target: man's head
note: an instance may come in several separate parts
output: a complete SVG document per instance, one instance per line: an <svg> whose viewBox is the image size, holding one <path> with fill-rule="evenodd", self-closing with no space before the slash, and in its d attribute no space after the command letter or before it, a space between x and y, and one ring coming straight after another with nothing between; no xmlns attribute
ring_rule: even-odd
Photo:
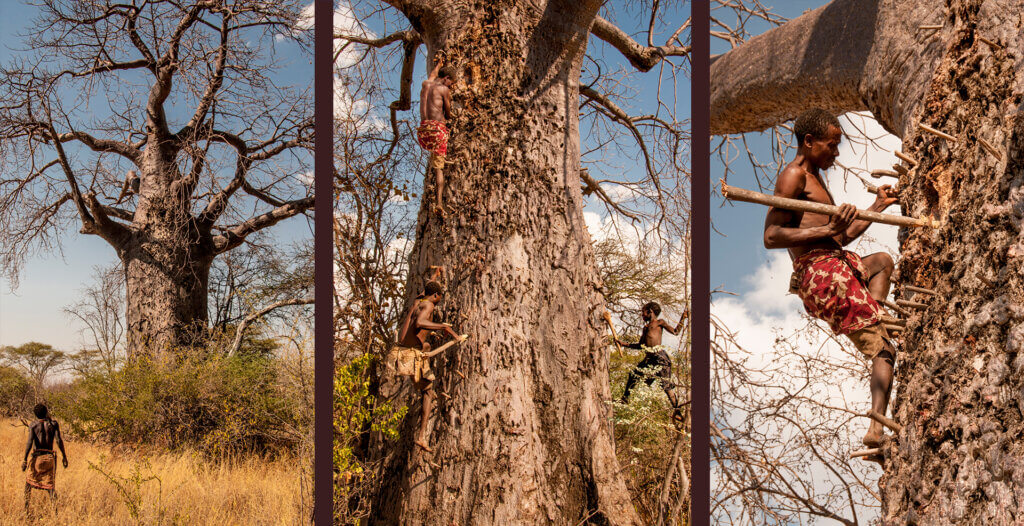
<svg viewBox="0 0 1024 526"><path fill-rule="evenodd" d="M37 418L42 419L46 418L48 415L48 409L45 404L40 403L36 404L33 410L34 413Z"/></svg>
<svg viewBox="0 0 1024 526"><path fill-rule="evenodd" d="M661 309L660 305L655 302L649 302L643 306L641 310L641 315L645 321L655 318L660 315Z"/></svg>
<svg viewBox="0 0 1024 526"><path fill-rule="evenodd" d="M448 66L442 66L438 73L438 81L442 82L446 86L451 86L454 82L454 73L453 69Z"/></svg>
<svg viewBox="0 0 1024 526"><path fill-rule="evenodd" d="M445 292L443 285L436 281L431 280L425 284L423 298L436 304L443 298Z"/></svg>
<svg viewBox="0 0 1024 526"><path fill-rule="evenodd" d="M794 124L794 134L798 144L798 152L819 169L826 169L831 167L839 153L838 146L842 138L841 126L837 118L824 110L815 108L805 112L798 117Z"/></svg>

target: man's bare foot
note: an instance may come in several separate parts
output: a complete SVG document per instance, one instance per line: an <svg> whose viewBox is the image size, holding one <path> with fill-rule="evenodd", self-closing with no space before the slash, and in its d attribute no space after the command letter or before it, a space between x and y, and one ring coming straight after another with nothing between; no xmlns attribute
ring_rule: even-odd
<svg viewBox="0 0 1024 526"><path fill-rule="evenodd" d="M433 452L431 448L423 441L419 439L418 439L414 441L414 443L425 451L429 453Z"/></svg>
<svg viewBox="0 0 1024 526"><path fill-rule="evenodd" d="M863 437L862 441L864 445L870 448L875 448L880 447L883 441L884 437L883 432L879 429L869 429L868 433Z"/></svg>

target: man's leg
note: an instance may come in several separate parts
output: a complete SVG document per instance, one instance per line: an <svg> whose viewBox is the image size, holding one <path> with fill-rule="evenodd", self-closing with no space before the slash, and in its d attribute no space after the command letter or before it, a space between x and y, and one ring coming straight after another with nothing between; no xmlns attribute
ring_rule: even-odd
<svg viewBox="0 0 1024 526"><path fill-rule="evenodd" d="M435 192L434 207L435 213L443 213L444 209L442 203L444 184L443 168L444 166L444 157L432 152L430 160L430 164L433 170L435 178Z"/></svg>
<svg viewBox="0 0 1024 526"><path fill-rule="evenodd" d="M415 441L415 444L427 452L432 452L432 450L428 445L425 436L426 431L435 396L431 381L427 380L421 380L422 402L422 411L421 418Z"/></svg>
<svg viewBox="0 0 1024 526"><path fill-rule="evenodd" d="M620 403L628 403L630 393L633 387L638 380L640 376L638 373L636 367L630 371L625 388L624 392L620 400Z"/></svg>
<svg viewBox="0 0 1024 526"><path fill-rule="evenodd" d="M24 505L26 513L29 511L30 505L30 501L32 486L26 482L24 490Z"/></svg>
<svg viewBox="0 0 1024 526"><path fill-rule="evenodd" d="M880 252L862 258L862 261L865 266L867 272L868 290L873 299L880 301L887 297L890 289L890 277L894 270L894 262L892 258L888 253Z"/></svg>
<svg viewBox="0 0 1024 526"><path fill-rule="evenodd" d="M871 410L882 415L886 414L889 398L891 393L895 355L895 350L887 338L887 333L878 323L848 334L849 338L857 348L871 359L871 368L870 389L872 401ZM883 439L884 429L880 423L871 418L868 431L862 442L869 447L877 447Z"/></svg>

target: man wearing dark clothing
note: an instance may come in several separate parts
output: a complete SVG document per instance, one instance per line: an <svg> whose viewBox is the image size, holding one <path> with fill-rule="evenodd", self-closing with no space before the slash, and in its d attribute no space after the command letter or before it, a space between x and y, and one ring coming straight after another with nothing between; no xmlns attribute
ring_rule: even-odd
<svg viewBox="0 0 1024 526"><path fill-rule="evenodd" d="M650 386L655 379L660 379L661 385L674 409L674 416L678 418L680 414L678 400L672 388L671 375L671 359L664 349L652 350L661 346L663 329L674 335L678 334L684 322L688 316L688 311L684 312L675 328L659 318L661 310L660 305L655 302L649 302L641 308L641 316L646 323L639 342L632 344L618 343L632 349L645 349L645 356L629 374L621 403L627 403L632 389L636 383L642 379ZM657 367L653 374L644 373L642 369Z"/></svg>

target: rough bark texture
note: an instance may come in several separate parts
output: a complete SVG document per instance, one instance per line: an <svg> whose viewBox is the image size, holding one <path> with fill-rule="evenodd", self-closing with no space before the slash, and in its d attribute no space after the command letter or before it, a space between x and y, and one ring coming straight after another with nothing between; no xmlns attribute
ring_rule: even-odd
<svg viewBox="0 0 1024 526"><path fill-rule="evenodd" d="M215 253L209 229L198 227L189 210L189 198L178 193L172 181L180 176L174 166L146 157L142 164L142 182L138 203L130 231L119 252L126 273L128 346L130 357L143 352L153 354L197 343L205 333L208 319L208 286L209 272Z"/></svg>
<svg viewBox="0 0 1024 526"><path fill-rule="evenodd" d="M1024 519L1024 215L1024 115L1020 114L1024 80L1023 2L1019 0L948 0L943 5L928 1L879 3L871 14L861 2L837 1L720 58L712 69L712 129L719 133L749 131L788 120L810 105L821 104L837 113L868 108L884 126L903 138L902 150L918 160L919 166L900 179L904 215L932 215L946 223L941 229L901 230L901 256L893 283L925 286L939 292L934 298L914 297L930 306L911 317L897 357L897 383L891 412L904 429L884 446L887 459L880 484L884 524L1017 524ZM812 83L800 80L799 58L830 41L829 35L808 39L800 35L821 33L817 27L840 28L849 23L874 30L870 39L857 39L855 47L829 56ZM920 122L957 137L955 144L917 129ZM945 24L939 32L915 30L919 24ZM999 155L991 155L980 143L984 138ZM746 62L761 55L773 57L759 63ZM999 44L995 49L980 38ZM837 38L854 37L840 31Z"/></svg>
<svg viewBox="0 0 1024 526"><path fill-rule="evenodd" d="M408 286L410 300L420 289L429 265L444 265L448 274L448 293L442 305L442 319L472 338L466 343L433 359L438 396L428 438L435 452L414 463L412 440L420 413L419 394L406 392L400 402L411 404L399 444L384 444L389 460L375 505L375 524L638 524L615 458L610 421L607 349L601 340L603 301L589 235L582 216L579 176L578 77L589 33L599 1L503 1L446 2L444 18L404 9L434 56L443 51L464 74L454 93L456 106L444 197L450 209L445 222L421 209ZM386 391L396 386L394 377L382 379Z"/></svg>

